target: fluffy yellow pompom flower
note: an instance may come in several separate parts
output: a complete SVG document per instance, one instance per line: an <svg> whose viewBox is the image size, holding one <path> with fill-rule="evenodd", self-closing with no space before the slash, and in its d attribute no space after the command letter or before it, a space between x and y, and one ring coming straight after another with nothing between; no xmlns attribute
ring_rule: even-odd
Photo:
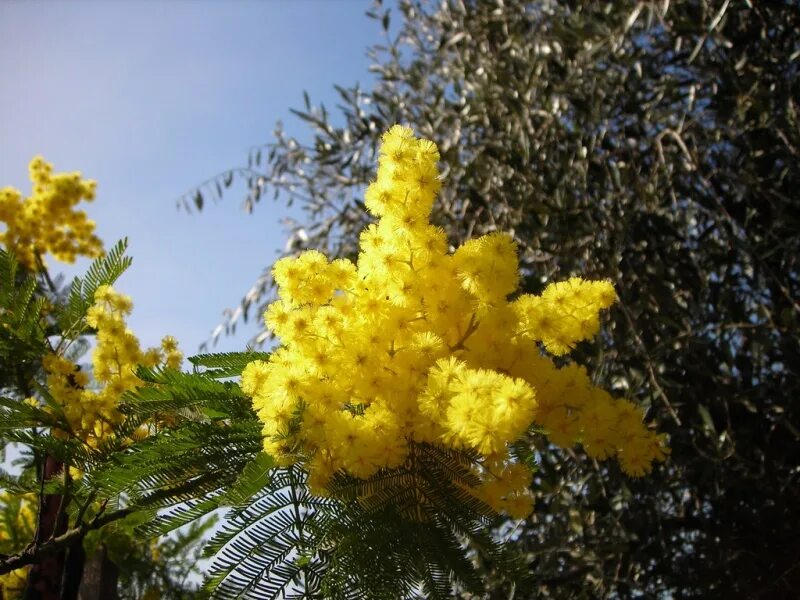
<svg viewBox="0 0 800 600"><path fill-rule="evenodd" d="M33 185L33 194L25 199L18 190L8 187L0 189L0 222L5 223L6 230L0 233L0 239L22 264L32 270L38 269L38 262L48 252L60 261L72 263L77 256L97 257L103 254L102 242L94 233L95 223L87 217L86 212L74 208L81 200L92 201L95 196L96 182L82 179L79 173L53 173L52 165L38 156L33 158L29 166L30 178Z"/></svg>
<svg viewBox="0 0 800 600"><path fill-rule="evenodd" d="M124 418L117 408L120 395L142 384L134 372L139 365L151 367L161 364L171 368L179 368L184 357L178 349L176 340L170 336L163 337L161 347L143 350L137 337L128 329L125 318L132 311L133 305L131 297L116 292L110 285L97 287L94 297L94 303L87 312L87 323L96 329L97 344L92 355L93 376L97 386L89 388L90 376L67 358L57 355L50 355L43 358L49 391L62 407L70 430L59 435L74 435L91 446L96 446L101 439L111 434L115 425L120 424Z"/></svg>
<svg viewBox="0 0 800 600"><path fill-rule="evenodd" d="M482 458L474 469L482 483L469 491L497 510L522 518L531 511L530 468L511 459L508 448L535 423L544 428L554 443L567 447L579 442L595 458L618 457L624 471L638 477L664 455L663 440L643 427L641 410L592 386L584 370L576 365L559 368L541 350L560 356L599 331L599 311L612 305L617 297L610 282L574 278L548 286L540 296L526 294L508 302L520 283L516 244L510 236L497 232L467 242L450 255L444 232L428 221L440 184L435 143L416 139L409 128L394 126L383 136L377 178L366 190L366 207L378 220L363 231L357 264L341 260L330 262L317 250L278 261L272 269L280 298L266 310L266 324L283 342L267 361L252 362L243 372L241 384L263 423L264 449L284 464L304 460L312 487L322 494L331 476L340 470L361 479L405 463L411 444L423 442L475 453Z"/></svg>

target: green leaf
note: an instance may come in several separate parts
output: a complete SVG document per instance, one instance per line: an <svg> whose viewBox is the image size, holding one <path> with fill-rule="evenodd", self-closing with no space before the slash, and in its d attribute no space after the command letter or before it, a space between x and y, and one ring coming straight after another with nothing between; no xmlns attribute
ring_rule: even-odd
<svg viewBox="0 0 800 600"><path fill-rule="evenodd" d="M269 483L270 473L275 466L274 459L269 455L261 451L242 471L241 475L227 492L224 498L224 503L232 505L242 505L246 503Z"/></svg>
<svg viewBox="0 0 800 600"><path fill-rule="evenodd" d="M269 359L270 353L266 352L260 352L249 351L245 352L217 353L195 355L187 359L194 365L196 369L203 368L202 373L207 376L217 379L221 379L240 376L245 367L252 362L258 360L265 361Z"/></svg>
<svg viewBox="0 0 800 600"><path fill-rule="evenodd" d="M86 328L83 320L89 308L94 302L94 296L97 289L102 285L112 285L132 263L132 259L124 255L127 245L127 238L123 238L104 256L97 259L92 263L84 277L77 277L73 280L68 298L65 306L61 307L57 314L60 331L69 339L75 339L84 333Z"/></svg>

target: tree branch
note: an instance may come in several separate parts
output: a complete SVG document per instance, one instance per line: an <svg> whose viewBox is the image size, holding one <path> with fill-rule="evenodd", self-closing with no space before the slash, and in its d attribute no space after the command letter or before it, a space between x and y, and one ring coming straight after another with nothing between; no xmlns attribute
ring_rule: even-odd
<svg viewBox="0 0 800 600"><path fill-rule="evenodd" d="M101 528L107 524L123 518L135 511L131 509L122 509L103 516L99 516L90 522L83 523L79 526L71 529L58 536L38 545L32 545L17 555L3 556L0 562L0 576L18 568L37 563L43 558L63 550L80 540L90 531Z"/></svg>

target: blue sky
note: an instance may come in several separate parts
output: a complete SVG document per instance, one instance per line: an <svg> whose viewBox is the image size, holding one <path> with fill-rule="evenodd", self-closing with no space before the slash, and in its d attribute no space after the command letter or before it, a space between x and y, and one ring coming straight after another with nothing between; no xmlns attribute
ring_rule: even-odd
<svg viewBox="0 0 800 600"><path fill-rule="evenodd" d="M176 210L176 199L195 184L227 168L245 163L248 147L269 141L276 120L283 120L288 131L303 136L307 131L287 110L301 105L305 89L313 100L335 105L333 84L370 86L366 47L381 40L380 26L363 14L372 6L371 0L213 1L18 2L6 0L0 4L0 165L0 186L13 185L28 194L27 163L34 154L42 154L59 171L78 171L98 181L98 199L87 208L107 246L126 235L134 264L116 286L134 297L135 309L129 325L148 346L167 333L175 335L188 355L194 353L220 319L223 308L234 306L262 269L272 262L284 241L279 220L288 213L284 205L263 201L252 216L241 211L241 196L231 192L222 202L208 205L200 215ZM242 349L255 330L251 328L219 342L216 351ZM75 274L85 270L86 261L71 268L49 259L51 271Z"/></svg>

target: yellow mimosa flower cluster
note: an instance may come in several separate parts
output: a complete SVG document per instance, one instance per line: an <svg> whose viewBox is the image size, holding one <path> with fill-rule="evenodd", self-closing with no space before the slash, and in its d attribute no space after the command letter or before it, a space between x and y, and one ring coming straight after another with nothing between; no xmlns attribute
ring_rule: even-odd
<svg viewBox="0 0 800 600"><path fill-rule="evenodd" d="M25 546L33 540L35 529L35 508L33 495L14 496L4 490L0 495L0 553L9 554L22 550ZM26 585L27 575L29 567L23 567L0 575L0 597L4 600L15 600L23 597ZM11 506L16 514L16 518L12 519Z"/></svg>
<svg viewBox="0 0 800 600"><path fill-rule="evenodd" d="M111 434L114 426L122 422L124 417L117 408L120 395L142 384L134 372L139 365L150 367L162 364L170 368L180 368L183 357L174 338L170 336L164 337L160 348L141 349L139 339L127 328L125 317L130 314L133 305L130 297L119 293L109 286L99 286L95 293L94 303L87 313L87 323L96 329L97 344L93 351L92 360L94 379L99 386L96 390L88 387L90 379L88 373L80 370L79 366L62 356L55 354L45 356L44 365L48 374L47 381L50 392L61 405L70 427L70 433L85 441L89 446L96 446L101 439Z"/></svg>
<svg viewBox="0 0 800 600"><path fill-rule="evenodd" d="M639 476L663 455L662 440L642 425L642 411L628 400L617 400L591 384L584 370L575 364L558 369L539 347L559 356L599 331L599 312L617 299L611 283L577 278L548 286L540 296L526 295L507 300L518 288L519 270L515 241L504 233L493 233L469 241L450 254L444 231L430 224L429 216L440 185L437 148L431 141L415 139L410 129L396 125L383 136L377 178L365 195L367 209L379 220L362 231L357 264L341 259L330 262L317 250L279 260L272 269L280 297L266 310L266 324L283 342L267 361L252 362L243 372L241 385L264 424L264 450L287 463L304 460L313 489L322 492L333 474L341 470L359 478L368 478L380 469L396 467L406 462L410 442L435 444L458 450L474 450L483 458L476 470L485 483L472 491L496 510L522 517L531 511L530 469L510 459L508 447L536 423L548 430L551 441L566 447L579 441L594 458L617 456L625 472Z"/></svg>
<svg viewBox="0 0 800 600"><path fill-rule="evenodd" d="M49 252L60 261L72 263L77 256L97 257L103 254L102 242L94 233L95 223L87 217L86 212L74 208L81 200L92 201L95 196L96 182L82 179L79 173L53 173L52 165L38 156L33 158L29 166L30 178L33 185L33 194L24 199L21 192L11 187L0 188L0 221L6 224L6 231L0 233L0 242L16 255L18 260L32 271L39 267L37 260L42 260L45 254Z"/></svg>

